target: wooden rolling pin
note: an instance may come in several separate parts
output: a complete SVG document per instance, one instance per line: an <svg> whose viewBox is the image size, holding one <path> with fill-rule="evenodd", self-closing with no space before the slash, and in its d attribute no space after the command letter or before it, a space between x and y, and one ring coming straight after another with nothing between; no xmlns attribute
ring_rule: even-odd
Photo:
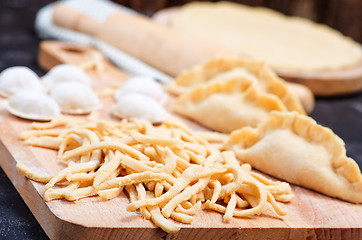
<svg viewBox="0 0 362 240"><path fill-rule="evenodd" d="M61 4L54 5L53 19L54 23L62 27L70 29L87 34L112 45L132 56L137 58L151 66L164 72L174 77L178 75L181 71L203 62L214 57L221 56L236 56L229 51L216 45L209 44L189 37L181 34L167 27L156 23L144 16L126 11L119 11L109 16L102 22L71 9ZM298 84L287 84L298 95L307 113L310 113L314 107L314 97L311 91L307 88Z"/></svg>
<svg viewBox="0 0 362 240"><path fill-rule="evenodd" d="M62 27L67 28L87 34L108 43L125 52L141 60L151 66L162 71L171 76L176 76L183 70L214 57L227 54L225 49L190 38L153 22L148 18L141 15L125 11L119 11L110 15L103 23L73 10L61 4L57 4L54 8L53 18L54 23Z"/></svg>

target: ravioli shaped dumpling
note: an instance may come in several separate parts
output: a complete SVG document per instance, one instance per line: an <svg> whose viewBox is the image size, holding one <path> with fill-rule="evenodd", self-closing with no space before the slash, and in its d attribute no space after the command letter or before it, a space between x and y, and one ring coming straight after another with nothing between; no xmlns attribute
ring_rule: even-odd
<svg viewBox="0 0 362 240"><path fill-rule="evenodd" d="M10 113L21 118L32 120L46 121L51 120L56 116L60 115L60 110L57 104L54 99L45 94L40 92L23 90L18 92L14 95L4 102L5 106Z"/></svg>
<svg viewBox="0 0 362 240"><path fill-rule="evenodd" d="M278 77L263 61L247 60L240 58L216 58L218 59L213 59L201 65L196 66L182 73L172 82L167 86L167 90L175 95L179 95L187 92L194 88L194 87L216 81L224 81L236 77L247 78L254 81L257 88L263 91L277 96L283 103L289 111L296 111L302 114L305 114L303 107L296 95L287 88L285 81Z"/></svg>
<svg viewBox="0 0 362 240"><path fill-rule="evenodd" d="M152 78L148 77L140 76L135 76L130 79L124 83L122 87L116 91L114 97L117 102L123 95L130 93L139 93L152 98L160 102L161 103L165 103L168 97L164 90L162 86Z"/></svg>
<svg viewBox="0 0 362 240"><path fill-rule="evenodd" d="M52 91L56 86L57 85L66 82L79 82L84 84L89 85L91 84L91 80L85 72L77 66L69 64L61 64L52 68L47 74L42 77L43 84L49 89L47 90Z"/></svg>
<svg viewBox="0 0 362 240"><path fill-rule="evenodd" d="M102 106L98 97L91 87L85 84L78 82L64 82L57 85L50 93L51 97L53 97L60 107L60 108L63 113L76 114L86 114L98 109Z"/></svg>
<svg viewBox="0 0 362 240"><path fill-rule="evenodd" d="M298 114L295 112L273 112L268 120L262 124L257 128L252 128L248 127L232 132L227 142L224 147L229 150L233 150L240 161L248 163L260 170L279 178L314 190L330 196L357 203L362 203L362 179L360 169L353 159L346 157L346 151L343 140L336 135L328 128L318 125L312 118Z"/></svg>
<svg viewBox="0 0 362 240"><path fill-rule="evenodd" d="M139 93L131 93L120 96L118 100L116 105L113 109L113 115L120 118L133 119L139 119L148 120L153 123L159 123L163 121L170 116L168 112L165 109L159 102L152 98Z"/></svg>
<svg viewBox="0 0 362 240"><path fill-rule="evenodd" d="M285 106L276 96L259 91L254 87L252 81L246 81L236 78L222 82L215 82L205 86L198 87L188 93L184 94L177 98L174 104L174 111L179 114L187 117L211 129L227 133L245 126L256 126L260 123L268 119L269 112L274 110L279 111L286 111Z"/></svg>
<svg viewBox="0 0 362 240"><path fill-rule="evenodd" d="M0 95L4 97L10 97L16 93L23 90L43 91L43 86L38 77L37 74L27 67L21 66L11 67L6 69L1 72L0 77Z"/></svg>

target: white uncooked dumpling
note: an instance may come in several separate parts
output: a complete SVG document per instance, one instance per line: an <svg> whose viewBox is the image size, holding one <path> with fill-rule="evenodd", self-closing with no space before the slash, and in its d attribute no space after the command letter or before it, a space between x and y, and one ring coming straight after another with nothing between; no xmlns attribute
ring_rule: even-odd
<svg viewBox="0 0 362 240"><path fill-rule="evenodd" d="M42 80L45 85L48 89L50 91L55 88L58 84L66 82L80 82L89 85L91 84L91 80L84 71L77 67L77 66L69 64L62 64L54 67L45 75L42 78Z"/></svg>
<svg viewBox="0 0 362 240"><path fill-rule="evenodd" d="M17 66L8 68L1 72L0 77L0 95L4 97L10 97L16 93L22 90L42 91L43 87L41 82L37 74L27 67L21 66Z"/></svg>
<svg viewBox="0 0 362 240"><path fill-rule="evenodd" d="M41 92L23 90L18 92L3 103L10 113L21 118L32 120L46 121L51 120L56 116L60 115L60 110L58 104L52 98L45 94Z"/></svg>
<svg viewBox="0 0 362 240"><path fill-rule="evenodd" d="M123 95L119 98L117 103L113 110L114 115L120 118L133 119L137 118L138 119L142 119L151 121L153 123L158 123L163 121L169 117L169 113L165 109L159 102L152 98L138 93L128 93L130 94Z"/></svg>
<svg viewBox="0 0 362 240"><path fill-rule="evenodd" d="M76 114L83 114L90 113L91 111L99 109L102 106L98 97L91 87L85 84L78 82L64 82L60 84L57 84L55 88L50 92L51 97L53 97L60 107L60 108L63 113Z"/></svg>
<svg viewBox="0 0 362 240"><path fill-rule="evenodd" d="M126 82L124 84L121 88L117 90L114 96L116 102L124 95L130 93L139 93L152 98L162 103L165 103L167 99L167 95L164 90L162 86L152 78L141 76L137 76L130 79Z"/></svg>

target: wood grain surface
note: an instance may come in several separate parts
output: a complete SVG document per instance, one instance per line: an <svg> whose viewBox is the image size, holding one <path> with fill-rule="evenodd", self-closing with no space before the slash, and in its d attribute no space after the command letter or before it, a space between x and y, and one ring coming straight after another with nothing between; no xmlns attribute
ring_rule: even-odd
<svg viewBox="0 0 362 240"><path fill-rule="evenodd" d="M289 212L285 217L279 217L270 210L259 216L234 219L229 223L222 222L222 214L203 210L196 214L194 222L189 225L182 225L182 229L177 234L167 234L142 217L139 213L125 211L128 201L126 194L109 201L105 201L98 197L85 198L74 203L61 200L43 202L44 185L29 180L17 172L15 166L16 162L21 162L39 171L50 174L54 173L63 167L62 163L56 160L56 152L52 150L28 146L19 139L19 132L29 128L29 121L23 120L10 115L5 109L0 108L0 164L45 231L51 239L195 239L317 239L362 239L362 205L357 205L331 198L297 186L291 186L296 196L291 202L285 205ZM112 76L112 66L108 62L101 74L93 70L87 71L93 80L93 87L98 90L105 89L128 79L128 74ZM101 113L102 118L110 120L117 120L110 115L110 110L114 103L111 97L102 98L103 106Z"/></svg>

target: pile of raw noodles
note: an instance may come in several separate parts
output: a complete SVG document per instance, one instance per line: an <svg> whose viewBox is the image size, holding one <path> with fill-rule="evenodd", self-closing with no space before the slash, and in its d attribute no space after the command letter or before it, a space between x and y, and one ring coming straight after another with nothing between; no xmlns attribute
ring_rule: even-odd
<svg viewBox="0 0 362 240"><path fill-rule="evenodd" d="M252 171L250 165L240 163L235 157L233 152L220 150L214 142L222 142L224 136L209 134L202 132L192 131L174 119L166 121L160 125L154 126L148 121L130 121L126 120L116 123L99 120L94 117L83 120L60 117L46 123L31 123L32 129L22 133L21 137L30 145L58 150L58 158L67 162L67 167L60 171L55 176L43 176L18 162L17 169L30 179L40 182L46 183L45 200L64 199L72 201L91 196L99 196L105 200L109 200L120 195L123 190L127 191L130 201L127 210L132 211L139 209L141 213L146 219L150 219L158 226L167 232L176 232L181 228L175 221L183 223L191 223L194 215L201 207L219 212L224 214L223 221L228 221L234 217L244 217L261 214L271 206L278 215L285 215L286 211L278 205L276 201L287 202L293 197L289 184L284 182L272 181L257 173Z"/></svg>

